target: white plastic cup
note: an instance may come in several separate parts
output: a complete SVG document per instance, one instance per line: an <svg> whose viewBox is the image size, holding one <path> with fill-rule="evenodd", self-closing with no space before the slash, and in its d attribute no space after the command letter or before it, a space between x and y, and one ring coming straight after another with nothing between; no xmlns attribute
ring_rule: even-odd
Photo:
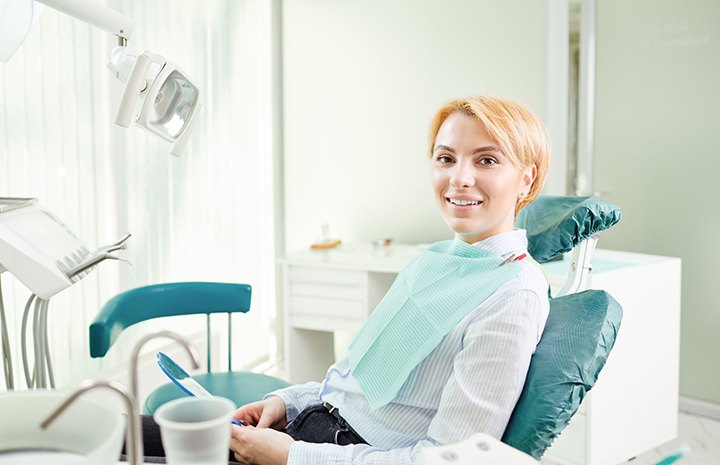
<svg viewBox="0 0 720 465"><path fill-rule="evenodd" d="M154 420L160 427L162 443L165 450L168 465L226 465L228 461L231 430L231 419L236 407L230 400L218 397L208 398L187 397L171 401L158 408L154 415Z"/></svg>

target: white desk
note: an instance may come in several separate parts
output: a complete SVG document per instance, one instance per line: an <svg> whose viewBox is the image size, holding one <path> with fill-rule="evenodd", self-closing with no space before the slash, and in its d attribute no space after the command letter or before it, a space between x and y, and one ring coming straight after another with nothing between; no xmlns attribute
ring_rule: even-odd
<svg viewBox="0 0 720 465"><path fill-rule="evenodd" d="M672 439L677 436L680 298L680 259L605 250L597 250L594 255L592 271L587 288L607 290L624 308L624 317L615 346L597 383L568 427L545 456L558 463L572 465L616 465ZM376 253L369 244L351 244L327 251L301 251L289 254L280 261L284 270L285 367L290 381L296 383L322 379L334 360L333 331L357 331L390 286L397 272L425 247L394 244L386 253ZM567 262L544 264L553 290L557 291L564 282Z"/></svg>

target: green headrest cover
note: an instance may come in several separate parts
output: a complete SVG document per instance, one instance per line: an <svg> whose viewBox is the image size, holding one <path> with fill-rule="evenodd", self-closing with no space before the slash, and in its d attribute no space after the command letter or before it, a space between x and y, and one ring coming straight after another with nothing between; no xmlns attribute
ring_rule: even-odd
<svg viewBox="0 0 720 465"><path fill-rule="evenodd" d="M588 391L592 388L614 344L622 318L622 308L606 291L590 290L550 300L549 316L541 339L532 358L524 387L501 441L538 459L557 436L566 426Z"/></svg>
<svg viewBox="0 0 720 465"><path fill-rule="evenodd" d="M529 244L528 251L533 258L539 262L545 262L560 254L572 250L575 246L589 237L613 226L621 219L622 213L618 207L610 203L589 196L540 196L529 205L519 212L515 225L526 230Z"/></svg>

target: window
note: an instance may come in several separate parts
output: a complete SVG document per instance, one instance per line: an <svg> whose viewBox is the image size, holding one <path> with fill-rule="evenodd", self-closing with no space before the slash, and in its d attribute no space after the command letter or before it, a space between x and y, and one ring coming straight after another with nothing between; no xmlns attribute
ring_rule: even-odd
<svg viewBox="0 0 720 465"><path fill-rule="evenodd" d="M89 247L104 245L128 231L134 234L123 254L133 265L107 262L85 279L50 301L51 348L58 386L66 386L115 367L127 366L130 348L139 335L158 328L157 323L143 323L102 361L93 361L88 356L87 327L106 300L122 290L143 285L183 280L241 282L253 285L252 312L234 318L234 368L247 367L275 356L275 238L273 188L272 66L270 2L259 0L230 0L207 2L122 0L107 4L137 20L135 34L129 45L162 53L193 77L202 90L205 107L183 157L172 157L165 142L137 128L125 130L112 125L122 86L105 68L115 38L47 7L25 43L0 73L0 196L35 196L69 225ZM20 373L19 350L20 313L30 291L5 274L5 292L17 380ZM169 323L173 329L188 335L199 332L198 317Z"/></svg>

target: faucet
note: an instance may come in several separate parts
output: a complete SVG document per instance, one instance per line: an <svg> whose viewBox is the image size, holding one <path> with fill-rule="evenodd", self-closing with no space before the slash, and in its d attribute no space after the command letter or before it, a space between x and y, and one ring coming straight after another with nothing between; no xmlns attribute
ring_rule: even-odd
<svg viewBox="0 0 720 465"><path fill-rule="evenodd" d="M144 451L138 401L138 360L141 349L148 341L160 337L167 337L175 340L185 348L190 356L193 368L199 368L199 357L196 349L183 336L171 331L163 330L145 336L136 344L131 356L131 394L120 384L113 381L86 381L47 418L40 426L45 429L68 407L80 396L90 390L103 387L113 390L124 398L128 415L128 426L126 438L126 451L131 465L140 465L144 463L143 455Z"/></svg>
<svg viewBox="0 0 720 465"><path fill-rule="evenodd" d="M124 400L128 417L128 423L126 437L126 448L131 465L143 465L143 449L140 420L136 406L136 402L131 394L119 383L112 381L95 381L87 380L52 413L41 423L41 428L46 429L79 397L89 391L99 388L107 388L112 390L119 394Z"/></svg>
<svg viewBox="0 0 720 465"><path fill-rule="evenodd" d="M136 402L139 402L138 383L138 362L140 351L147 342L158 337L165 337L173 339L184 347L188 354L191 360L193 368L199 368L199 356L197 351L194 346L189 343L183 336L171 331L165 330L149 334L140 339L136 344L131 355L131 371L130 375L131 387L131 392ZM137 406L136 412L140 410Z"/></svg>

